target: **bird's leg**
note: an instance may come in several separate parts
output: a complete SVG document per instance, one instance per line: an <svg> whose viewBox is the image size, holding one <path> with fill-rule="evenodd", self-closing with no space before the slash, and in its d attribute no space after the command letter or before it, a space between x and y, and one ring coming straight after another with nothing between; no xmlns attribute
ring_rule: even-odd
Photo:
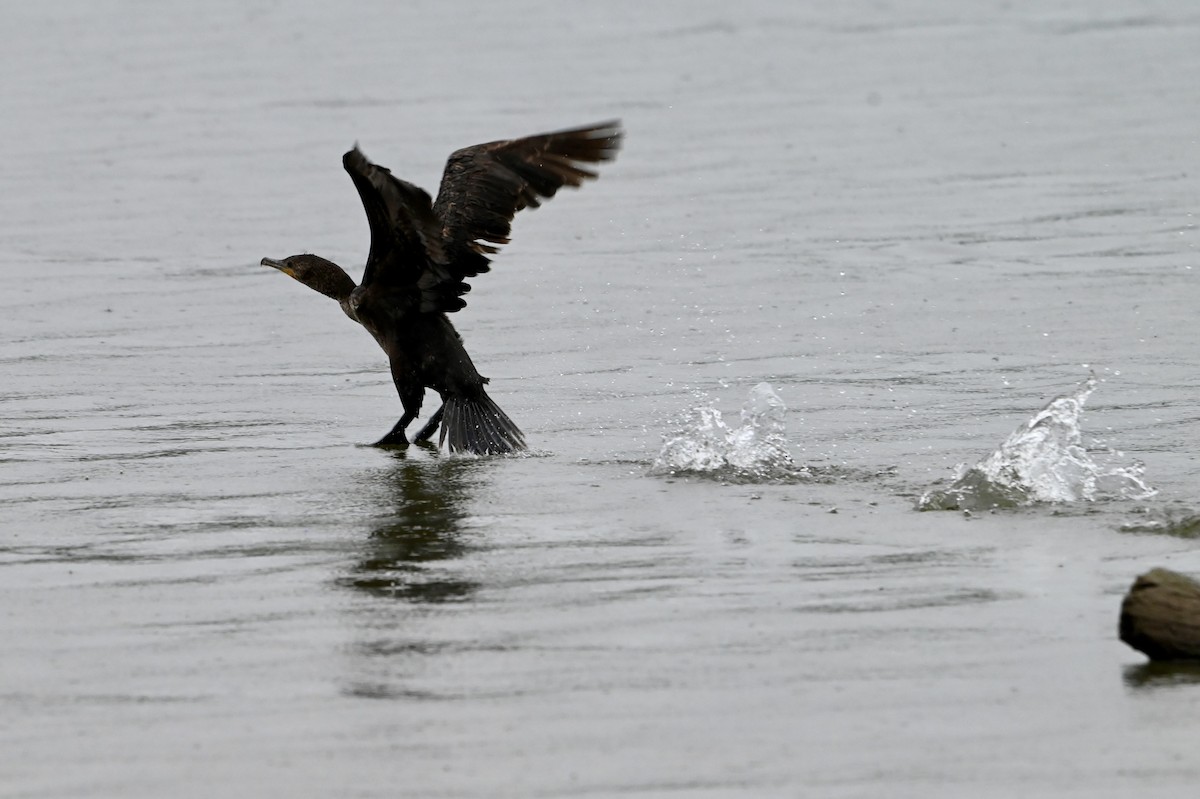
<svg viewBox="0 0 1200 799"><path fill-rule="evenodd" d="M407 427L416 417L416 413L412 412L406 411L389 433L379 440L374 442L373 446L380 447L390 446L403 447L407 447L409 443L405 435L405 431Z"/></svg>
<svg viewBox="0 0 1200 799"><path fill-rule="evenodd" d="M391 431L371 445L377 447L388 447L392 446L406 448L409 444L404 432L406 426L402 420L397 422Z"/></svg>
<svg viewBox="0 0 1200 799"><path fill-rule="evenodd" d="M405 436L405 430L415 419L420 411L425 388L419 383L414 383L406 379L402 370L403 364L393 359L391 365L393 378L404 412L396 424L388 434L372 445L379 447L392 446L406 448L409 443Z"/></svg>
<svg viewBox="0 0 1200 799"><path fill-rule="evenodd" d="M413 438L413 443L423 442L429 439L436 432L441 421L444 409L444 404L438 408L421 429Z"/></svg>

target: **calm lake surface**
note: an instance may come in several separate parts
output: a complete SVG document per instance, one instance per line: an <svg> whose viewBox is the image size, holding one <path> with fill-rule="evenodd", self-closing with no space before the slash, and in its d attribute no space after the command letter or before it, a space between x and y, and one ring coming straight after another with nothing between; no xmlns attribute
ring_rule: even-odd
<svg viewBox="0 0 1200 799"><path fill-rule="evenodd" d="M1196 540L1120 530L1144 518L1200 509L1200 420L1197 366L1200 13L1188 2L606 3L212 3L188 9L115 1L6 4L0 249L0 794L6 797L327 796L382 797L1073 797L1189 795L1200 778L1200 671L1153 669L1115 638L1119 599L1137 574L1155 566L1200 573ZM534 457L473 459L368 448L401 414L381 351L327 300L257 262L312 250L358 271L369 248L366 219L339 157L350 145L432 191L453 148L615 117L625 120L627 147L598 181L517 218L513 238L454 319L497 401L526 432ZM994 448L1019 422L1093 371L1100 380L1082 424L1089 437L1143 461L1156 498L974 515L913 511L921 491ZM786 401L792 457L827 477L767 486L647 474L664 435L697 404L735 412L760 380Z"/></svg>

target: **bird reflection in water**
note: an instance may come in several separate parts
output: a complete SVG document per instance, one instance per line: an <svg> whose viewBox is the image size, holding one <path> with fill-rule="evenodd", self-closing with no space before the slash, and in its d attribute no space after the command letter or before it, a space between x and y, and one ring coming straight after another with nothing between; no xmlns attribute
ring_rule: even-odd
<svg viewBox="0 0 1200 799"><path fill-rule="evenodd" d="M363 557L346 580L351 587L373 595L421 603L455 602L469 598L479 585L475 582L461 578L445 566L463 555L467 549L462 540L462 522L468 514L467 505L477 482L476 476L487 461L462 458L412 458L410 453L398 452L389 466L378 478L378 485L385 489L382 505L389 511L378 523L368 539Z"/></svg>

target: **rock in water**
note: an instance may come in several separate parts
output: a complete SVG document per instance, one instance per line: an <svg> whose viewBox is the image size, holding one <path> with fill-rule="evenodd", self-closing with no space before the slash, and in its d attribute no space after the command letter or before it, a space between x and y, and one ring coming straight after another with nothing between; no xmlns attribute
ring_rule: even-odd
<svg viewBox="0 0 1200 799"><path fill-rule="evenodd" d="M1166 569L1156 568L1138 577L1123 600L1119 626L1119 635L1121 640L1154 660L1200 660L1200 583L1184 575Z"/></svg>

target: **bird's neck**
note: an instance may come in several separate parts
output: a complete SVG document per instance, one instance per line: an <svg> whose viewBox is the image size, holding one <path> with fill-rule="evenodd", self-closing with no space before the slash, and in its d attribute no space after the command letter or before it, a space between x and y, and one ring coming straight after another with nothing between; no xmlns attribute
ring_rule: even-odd
<svg viewBox="0 0 1200 799"><path fill-rule="evenodd" d="M321 270L305 281L313 289L337 301L345 307L356 285L352 278L339 266L331 262L326 262Z"/></svg>

